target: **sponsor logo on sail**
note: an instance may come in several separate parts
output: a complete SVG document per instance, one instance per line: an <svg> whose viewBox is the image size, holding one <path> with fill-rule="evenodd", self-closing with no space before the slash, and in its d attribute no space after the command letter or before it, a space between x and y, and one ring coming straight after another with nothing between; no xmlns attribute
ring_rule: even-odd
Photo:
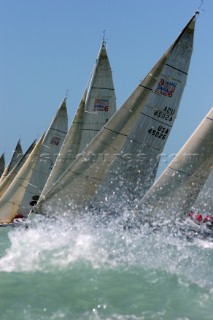
<svg viewBox="0 0 213 320"><path fill-rule="evenodd" d="M172 97L173 94L177 85L177 83L163 79L162 77L159 82L155 91L156 94L163 95L168 97Z"/></svg>
<svg viewBox="0 0 213 320"><path fill-rule="evenodd" d="M95 99L94 104L93 112L94 111L101 111L108 112L109 108L109 99Z"/></svg>

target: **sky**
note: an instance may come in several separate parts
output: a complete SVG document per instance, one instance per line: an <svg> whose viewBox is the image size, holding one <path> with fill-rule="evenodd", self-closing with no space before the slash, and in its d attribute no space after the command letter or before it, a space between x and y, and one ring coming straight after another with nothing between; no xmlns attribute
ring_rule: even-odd
<svg viewBox="0 0 213 320"><path fill-rule="evenodd" d="M173 154L177 153L199 124L213 105L213 0L180 0L176 1L166 0L36 0L0 0L0 133L0 156L4 151L7 164L10 159L18 140L21 139L23 151L27 149L34 139L38 139L48 127L62 101L67 94L67 101L69 120L70 124L92 71L104 34L108 55L113 73L113 77L116 95L117 108L119 108L177 37L196 11L200 11L196 24L194 40L194 47L186 86L184 92L175 124L167 141L164 153L167 157L160 164L159 172L162 171Z"/></svg>

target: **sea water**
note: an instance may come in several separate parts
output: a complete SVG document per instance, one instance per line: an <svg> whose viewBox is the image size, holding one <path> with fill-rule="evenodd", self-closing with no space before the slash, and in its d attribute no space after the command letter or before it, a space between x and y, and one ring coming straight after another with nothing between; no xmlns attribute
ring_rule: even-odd
<svg viewBox="0 0 213 320"><path fill-rule="evenodd" d="M65 215L60 218L52 219L36 217L31 220L28 227L10 227L0 228L0 320L7 320L118 320L213 320L213 242L211 237L199 236L197 232L184 233L179 228L153 228L146 224L141 224L140 228L125 228L119 216L106 222L88 213L71 217Z"/></svg>

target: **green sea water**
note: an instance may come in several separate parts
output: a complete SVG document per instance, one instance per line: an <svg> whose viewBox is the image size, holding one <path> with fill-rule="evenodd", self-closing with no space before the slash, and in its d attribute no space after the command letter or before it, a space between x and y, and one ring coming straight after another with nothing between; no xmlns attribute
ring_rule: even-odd
<svg viewBox="0 0 213 320"><path fill-rule="evenodd" d="M155 231L144 225L138 230L124 230L121 222L117 219L107 224L102 224L87 215L85 218L71 220L65 217L58 220L36 219L29 223L29 227L10 227L0 228L0 320L57 320L61 319L72 320L146 320L150 319L163 320L213 320L213 242L211 238L186 236L177 231L172 232L165 228Z"/></svg>

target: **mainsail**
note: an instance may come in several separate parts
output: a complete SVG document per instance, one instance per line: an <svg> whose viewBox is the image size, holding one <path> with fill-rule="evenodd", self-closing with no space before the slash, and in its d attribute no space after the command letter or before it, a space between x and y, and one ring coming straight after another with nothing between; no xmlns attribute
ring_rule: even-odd
<svg viewBox="0 0 213 320"><path fill-rule="evenodd" d="M48 178L63 142L68 128L68 121L66 103L66 97L61 104L58 110L44 137L40 151L40 153L35 165L33 172L28 185L25 192L22 202L20 203L19 214L27 215L36 203Z"/></svg>
<svg viewBox="0 0 213 320"><path fill-rule="evenodd" d="M34 147L36 143L36 141L34 141L25 153L18 162L8 174L5 178L0 185L0 199L3 194L4 194L11 183L16 175L19 171L25 162L26 162L27 158L30 154Z"/></svg>
<svg viewBox="0 0 213 320"><path fill-rule="evenodd" d="M116 101L111 68L110 65L106 50L105 42L103 41L97 57L96 62L88 87L85 91L82 98L74 118L56 161L42 193L44 196L56 181L65 171L69 167L76 157L94 137L106 123L116 111Z"/></svg>
<svg viewBox="0 0 213 320"><path fill-rule="evenodd" d="M162 147L171 129L170 123L174 122L173 108L175 113L181 97L191 56L195 19L195 14L177 39L157 63L122 106L95 137L82 153L56 182L46 195L42 197L37 205L37 210L44 213L48 206L69 210L72 206L72 204L81 206L88 205L95 195L114 161L120 160L119 165L127 160L126 168L128 168L128 158L125 154L126 150L134 150L138 148L140 154L145 149L148 160L152 157L152 153L157 148L157 155L162 149ZM145 146L141 149L140 135L145 137L142 141ZM169 104L169 99L174 100L172 104ZM137 138L134 140L131 138L136 136L137 131ZM114 190L112 187L110 191L112 194ZM134 143L134 148L129 147ZM148 165L153 167L152 162ZM147 164L144 169L148 170ZM168 101L163 100L167 97Z"/></svg>
<svg viewBox="0 0 213 320"><path fill-rule="evenodd" d="M149 214L155 212L166 215L186 213L195 202L209 175L212 169L213 163L213 107L209 112L185 144L165 170L146 194L142 200L142 204L149 209Z"/></svg>
<svg viewBox="0 0 213 320"><path fill-rule="evenodd" d="M89 85L87 93L85 104L85 110L82 128L81 140L79 148L79 153L83 150L103 127L116 111L116 100L111 68L108 57L106 49L106 44L103 40L99 51Z"/></svg>
<svg viewBox="0 0 213 320"><path fill-rule="evenodd" d="M14 151L10 161L8 165L6 167L1 177L0 182L1 183L5 178L8 174L13 168L23 155L22 149L20 141L20 139L17 143L16 147Z"/></svg>
<svg viewBox="0 0 213 320"><path fill-rule="evenodd" d="M123 206L126 203L130 204L142 198L146 191L150 188L154 181L156 176L160 158L167 140L171 131L178 112L179 106L186 83L192 52L195 22L195 16L193 16L172 47L172 49L158 77L157 85L144 105L144 107L121 149L119 154L113 162L107 175L106 176L96 197L97 201L103 201L106 195L110 195L112 204L119 199ZM110 201L108 196L107 202Z"/></svg>
<svg viewBox="0 0 213 320"><path fill-rule="evenodd" d="M21 202L33 171L37 158L38 158L42 142L44 136L43 135L35 146L27 160L3 195L0 200L0 223L10 223L15 217L18 212L19 206Z"/></svg>
<svg viewBox="0 0 213 320"><path fill-rule="evenodd" d="M5 168L5 162L4 153L3 153L0 158L0 179L2 175Z"/></svg>

